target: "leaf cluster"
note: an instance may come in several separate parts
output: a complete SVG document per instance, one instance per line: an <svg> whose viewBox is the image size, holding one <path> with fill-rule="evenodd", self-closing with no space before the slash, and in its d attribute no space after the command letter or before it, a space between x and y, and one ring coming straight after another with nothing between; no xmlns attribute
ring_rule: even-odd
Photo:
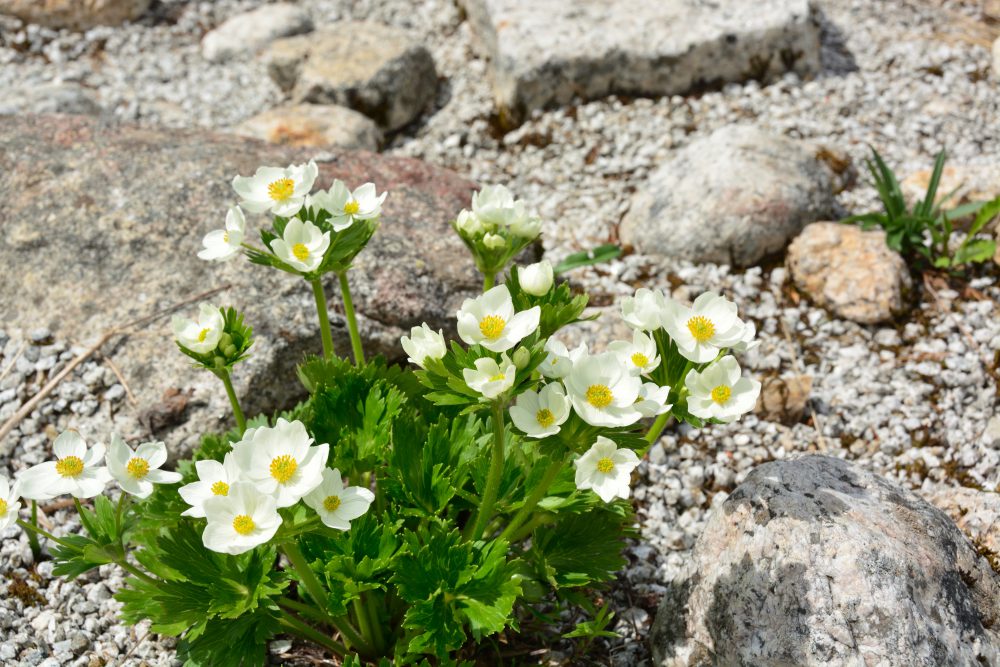
<svg viewBox="0 0 1000 667"><path fill-rule="evenodd" d="M245 323L243 315L232 307L224 308L219 309L224 319L223 333L215 350L207 353L197 353L175 341L181 352L195 361L197 365L217 373L223 368L230 372L235 364L247 358L253 342L253 329Z"/></svg>

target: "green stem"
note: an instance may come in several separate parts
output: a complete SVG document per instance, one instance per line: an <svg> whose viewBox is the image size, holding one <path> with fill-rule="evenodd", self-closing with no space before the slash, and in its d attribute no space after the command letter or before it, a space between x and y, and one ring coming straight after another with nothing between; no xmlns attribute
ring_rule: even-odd
<svg viewBox="0 0 1000 667"><path fill-rule="evenodd" d="M366 607L361 597L353 599L353 607L355 614L358 627L366 645L371 646L375 646L374 633Z"/></svg>
<svg viewBox="0 0 1000 667"><path fill-rule="evenodd" d="M499 539L508 541L518 528L527 520L538 504L542 500L562 469L569 455L565 457L553 460L544 472L543 477L525 500L523 505L500 535Z"/></svg>
<svg viewBox="0 0 1000 667"><path fill-rule="evenodd" d="M217 370L217 375L222 381L225 387L227 395L231 404L234 416L239 430L241 434L246 430L246 422L244 414L240 406L238 398L234 389L228 369L224 367Z"/></svg>
<svg viewBox="0 0 1000 667"><path fill-rule="evenodd" d="M37 501L33 500L31 502L31 524L35 530L29 530L27 534L34 561L37 562L41 556L41 547L37 535L38 526L37 515ZM19 525L21 522L19 519L18 521Z"/></svg>
<svg viewBox="0 0 1000 667"><path fill-rule="evenodd" d="M114 561L123 569L137 577L138 577L152 583L159 583L159 581L145 572L127 562L124 558Z"/></svg>
<svg viewBox="0 0 1000 667"><path fill-rule="evenodd" d="M480 539L482 533L494 512L503 470L505 433L504 425L503 404L496 400L493 404L493 419L494 435L492 449L491 463L483 496L471 534L467 537L473 541Z"/></svg>
<svg viewBox="0 0 1000 667"><path fill-rule="evenodd" d="M289 542L284 544L281 548L298 575L303 585L315 603L317 612L322 613L327 623L338 630L353 645L361 652L370 655L374 654L368 642L360 636L348 622L339 622L330 615L327 609L325 591L320 581L309 565L304 555L296 544Z"/></svg>
<svg viewBox="0 0 1000 667"><path fill-rule="evenodd" d="M286 597L280 597L277 601L279 605L310 619L315 622L325 624L329 624L329 618L318 609L308 604Z"/></svg>
<svg viewBox="0 0 1000 667"><path fill-rule="evenodd" d="M516 533L511 536L510 543L515 544L525 539L534 532L536 528L553 520L553 515L549 513L540 513L525 524Z"/></svg>
<svg viewBox="0 0 1000 667"><path fill-rule="evenodd" d="M323 286L321 280L318 278L310 281L312 286L319 320L324 356L327 359L332 359L334 355L334 349L330 324L327 308L327 303Z"/></svg>
<svg viewBox="0 0 1000 667"><path fill-rule="evenodd" d="M483 292L485 292L494 287L495 283L495 274L491 273L484 273Z"/></svg>
<svg viewBox="0 0 1000 667"><path fill-rule="evenodd" d="M363 594L363 596L373 632L373 641L379 652L384 652L385 646L385 640L378 614L377 604L373 596Z"/></svg>
<svg viewBox="0 0 1000 667"><path fill-rule="evenodd" d="M347 320L352 348L356 366L361 366L364 362L364 357L363 348L359 332L356 315L351 296L346 270L338 272L339 280L346 320Z"/></svg>
<svg viewBox="0 0 1000 667"><path fill-rule="evenodd" d="M670 412L668 411L657 417L647 433L645 438L650 445L654 444L662 433L670 416Z"/></svg>
<svg viewBox="0 0 1000 667"><path fill-rule="evenodd" d="M70 547L69 544L45 530L37 526L19 519L15 522L29 533L29 543L33 542L36 544L38 543L37 536L39 534L47 538L47 539L65 547Z"/></svg>
<svg viewBox="0 0 1000 667"><path fill-rule="evenodd" d="M282 616L277 620L289 633L294 634L302 638L313 642L329 650L340 657L346 656L347 651L346 647L315 629L292 616L286 612L282 612Z"/></svg>

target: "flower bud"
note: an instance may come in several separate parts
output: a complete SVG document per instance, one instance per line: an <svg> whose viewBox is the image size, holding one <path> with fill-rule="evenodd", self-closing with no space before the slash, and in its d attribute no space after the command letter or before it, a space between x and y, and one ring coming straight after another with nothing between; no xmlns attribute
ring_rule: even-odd
<svg viewBox="0 0 1000 667"><path fill-rule="evenodd" d="M542 296L548 292L552 287L554 279L554 273L551 264L545 260L522 268L518 272L518 278L521 289L525 292L534 296Z"/></svg>
<svg viewBox="0 0 1000 667"><path fill-rule="evenodd" d="M413 327L409 337L405 336L401 337L401 344L404 350L409 356L409 361L423 368L428 359L437 360L443 358L448 350L443 336L440 331L435 332L425 323L418 327Z"/></svg>
<svg viewBox="0 0 1000 667"><path fill-rule="evenodd" d="M524 369L530 361L531 356L529 351L523 347L519 347L514 353L511 359L515 366L519 370Z"/></svg>
<svg viewBox="0 0 1000 667"><path fill-rule="evenodd" d="M484 226L478 217L472 212L463 209L459 214L455 224L457 228L466 235L470 237L478 236L484 230Z"/></svg>
<svg viewBox="0 0 1000 667"><path fill-rule="evenodd" d="M505 247L507 243L503 237L497 234L487 233L483 238L483 244L490 249L497 249Z"/></svg>

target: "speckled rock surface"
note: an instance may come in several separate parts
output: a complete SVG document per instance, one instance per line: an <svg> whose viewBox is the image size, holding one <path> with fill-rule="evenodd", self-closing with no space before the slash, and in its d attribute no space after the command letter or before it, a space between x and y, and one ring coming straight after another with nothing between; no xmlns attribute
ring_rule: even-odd
<svg viewBox="0 0 1000 667"><path fill-rule="evenodd" d="M939 489L926 496L927 500L950 516L981 552L993 559L995 567L1000 567L1000 495L994 492L970 488Z"/></svg>
<svg viewBox="0 0 1000 667"><path fill-rule="evenodd" d="M884 232L880 230L863 231L860 227L833 222L822 222L809 225L790 245L786 261L795 285L816 303L837 315L864 324L873 324L890 320L908 308L908 293L911 288L911 279L904 261L898 254L886 246Z"/></svg>
<svg viewBox="0 0 1000 667"><path fill-rule="evenodd" d="M26 85L6 89L0 99L0 115L32 113L60 113L94 115L100 114L102 110L96 95L91 91L75 83L51 83L39 85Z"/></svg>
<svg viewBox="0 0 1000 667"><path fill-rule="evenodd" d="M339 105L301 104L272 109L261 113L245 121L235 128L234 132L241 135L260 139L272 143L304 147L332 146L347 149L377 150L382 135L373 121L360 113Z"/></svg>
<svg viewBox="0 0 1000 667"><path fill-rule="evenodd" d="M8 14L26 21L51 28L66 28L72 30L86 30L95 26L108 25L116 25L139 18L150 6L152 0L0 0L0 14Z"/></svg>
<svg viewBox="0 0 1000 667"><path fill-rule="evenodd" d="M3 272L0 307L9 326L28 330L47 325L60 338L83 344L112 328L218 286L232 285L211 301L243 308L256 336L254 355L234 375L248 413L274 409L300 393L293 366L306 354L321 350L312 293L304 281L239 260L220 265L197 259L203 234L221 223L235 197L228 185L233 175L251 173L258 165L303 162L316 152L270 146L252 140L197 131L162 131L105 125L83 117L53 116L0 119L0 194L5 202L4 243L0 248L0 265L19 267L17 274ZM399 357L398 338L405 329L426 320L435 328L452 328L454 310L477 284L472 262L447 222L468 202L474 185L454 174L414 160L360 152L319 155L319 184L325 187L336 177L356 185L369 180L391 193L384 206L382 228L356 262L350 279L367 352ZM184 448L200 433L216 431L229 410L213 376L192 371L184 357L173 349L168 322L164 318L106 350L136 392L138 414L162 404L165 389L193 390L181 424L168 424L169 439ZM336 346L344 353L350 348L334 276L327 285ZM263 219L249 217L248 238L253 239ZM150 429L121 427L124 432L148 434Z"/></svg>
<svg viewBox="0 0 1000 667"><path fill-rule="evenodd" d="M429 51L406 31L377 23L344 21L333 24L306 36L291 37L275 41L262 56L276 85L289 92L295 102L332 103L353 108L370 117L387 130L399 129L415 118L435 97L437 78L434 62Z"/></svg>
<svg viewBox="0 0 1000 667"><path fill-rule="evenodd" d="M654 171L634 196L620 229L622 240L635 246L639 252L694 261L750 266L770 254L777 252L808 223L828 217L833 207L830 171L816 157L813 147L748 125L735 125L720 129L709 136L688 145Z"/></svg>
<svg viewBox="0 0 1000 667"><path fill-rule="evenodd" d="M614 3L602 0L460 0L477 33L480 50L489 55L496 107L516 121L533 109L565 104L575 97L591 99L611 93L666 95L748 79L770 80L788 70L809 75L819 70L819 30L807 0L766 0L750 3L739 0L708 2L701 0L620 0Z"/></svg>
<svg viewBox="0 0 1000 667"><path fill-rule="evenodd" d="M216 28L207 33L202 40L202 52L205 58L212 62L223 62L242 53L251 53L257 51L276 39L306 33L313 29L313 24L309 14L303 9L290 3L278 3L260 7L254 10L233 16Z"/></svg>
<svg viewBox="0 0 1000 667"><path fill-rule="evenodd" d="M717 665L795 666L844 665L993 665L1000 661L1000 579L944 513L876 475L838 459L817 456L760 465L711 515L694 551L692 578L666 595L650 637L656 664L687 667Z"/></svg>

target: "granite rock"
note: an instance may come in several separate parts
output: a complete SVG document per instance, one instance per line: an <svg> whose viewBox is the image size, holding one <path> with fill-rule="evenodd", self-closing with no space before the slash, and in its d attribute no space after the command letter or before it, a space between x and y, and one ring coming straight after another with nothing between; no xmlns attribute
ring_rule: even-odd
<svg viewBox="0 0 1000 667"><path fill-rule="evenodd" d="M769 255L780 251L806 224L829 217L834 203L829 169L806 144L747 125L726 126L684 147L652 173L635 194L620 229L621 239L642 253L703 262L750 266Z"/></svg>
<svg viewBox="0 0 1000 667"><path fill-rule="evenodd" d="M0 245L0 265L20 267L17 274L0 273L0 309L8 326L25 330L47 326L58 339L85 344L111 329L217 287L230 285L210 301L241 308L255 331L253 354L233 375L248 414L277 409L302 396L293 368L305 355L321 349L312 292L303 280L239 260L219 265L197 259L203 234L222 224L226 209L236 201L229 184L234 174L252 174L258 165L300 163L316 156L314 152L270 145L230 135L117 126L78 115L0 118L0 194L5 202L4 243ZM388 193L381 228L357 260L350 279L367 353L401 358L397 337L425 320L436 329L454 330L454 310L479 288L474 266L460 240L450 230L449 220L468 202L475 185L454 174L410 158L390 158L364 152L319 155L319 186L326 187L336 177L356 185L371 180ZM204 432L220 430L229 411L224 394L211 374L195 372L173 345L166 316L102 350L118 365L136 396L134 437L153 434L184 450ZM346 355L350 347L334 275L326 284L337 351ZM250 239L263 218L248 216Z"/></svg>
<svg viewBox="0 0 1000 667"><path fill-rule="evenodd" d="M634 95L669 95L751 78L768 81L790 70L806 75L819 71L819 27L808 0L765 0L749 3L742 0L657 0L620 0L611 3L604 0L460 0L478 37L480 50L489 57L495 102L501 114L516 123L533 109L566 104L575 98L593 99L614 93Z"/></svg>
<svg viewBox="0 0 1000 667"><path fill-rule="evenodd" d="M55 113L97 115L101 113L102 109L95 94L90 90L75 83L48 83L50 84L20 86L6 90L0 100L0 115L23 114L48 114Z"/></svg>
<svg viewBox="0 0 1000 667"><path fill-rule="evenodd" d="M27 22L58 29L62 28L81 31L100 25L116 25L139 18L150 6L152 0L0 0L0 13L15 16Z"/></svg>
<svg viewBox="0 0 1000 667"><path fill-rule="evenodd" d="M795 286L816 303L838 316L865 324L885 322L906 311L912 282L905 263L901 256L886 245L884 232L880 230L865 231L856 226L833 222L821 222L808 225L789 247L786 261Z"/></svg>
<svg viewBox="0 0 1000 667"><path fill-rule="evenodd" d="M416 118L435 97L437 78L434 62L429 51L406 31L377 23L344 21L333 24L308 35L286 38L275 41L263 54L269 73L276 84L285 91L289 91L294 102L336 104L357 110L375 120L382 128L390 131L401 128Z"/></svg>
<svg viewBox="0 0 1000 667"><path fill-rule="evenodd" d="M300 7L289 3L276 3L262 6L254 10L233 16L205 35L201 44L203 56L209 61L218 63L223 62L241 54L256 52L276 39L306 33L313 29L313 23L308 13Z"/></svg>
<svg viewBox="0 0 1000 667"><path fill-rule="evenodd" d="M796 460L771 462L757 467L729 497L714 508L695 547L689 577L670 583L652 630L651 643L656 664L672 667L706 667L713 665L799 666L854 665L904 666L997 664L1000 659L1000 578L944 513L878 476L839 459L809 455Z"/></svg>
<svg viewBox="0 0 1000 667"><path fill-rule="evenodd" d="M245 121L233 129L237 134L260 139L272 143L303 147L327 147L332 146L345 149L377 150L381 137L379 129L371 119L348 108L336 105L302 104L267 110Z"/></svg>

